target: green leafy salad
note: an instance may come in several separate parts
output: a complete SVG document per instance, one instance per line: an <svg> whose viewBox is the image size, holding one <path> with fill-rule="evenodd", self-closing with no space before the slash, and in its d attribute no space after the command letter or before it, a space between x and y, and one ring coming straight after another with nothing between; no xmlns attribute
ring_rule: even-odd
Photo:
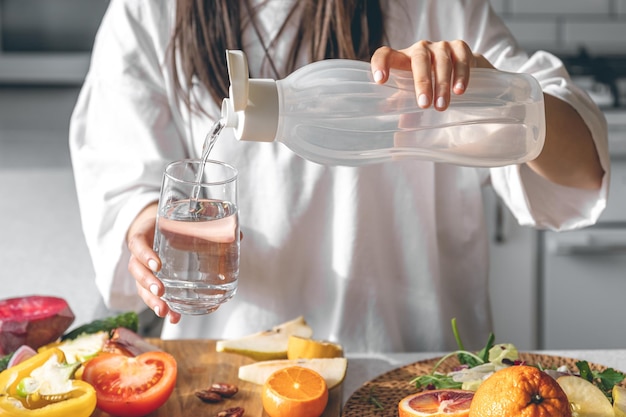
<svg viewBox="0 0 626 417"><path fill-rule="evenodd" d="M588 362L583 360L576 362L577 370L571 370L565 365L555 368L545 368L538 364L532 364L526 363L520 359L517 349L513 344L495 344L495 336L491 333L484 348L476 353L465 350L456 325L456 319L452 319L452 329L459 349L444 356L436 363L429 374L419 376L410 381L419 389L461 389L475 391L482 381L494 372L505 367L523 364L537 367L555 378L565 375L574 375L579 376L593 383L612 401L612 386L619 384L626 378L625 374L611 368L600 371L592 370ZM453 356L457 357L460 365L451 372L443 373L437 371L441 364Z"/></svg>

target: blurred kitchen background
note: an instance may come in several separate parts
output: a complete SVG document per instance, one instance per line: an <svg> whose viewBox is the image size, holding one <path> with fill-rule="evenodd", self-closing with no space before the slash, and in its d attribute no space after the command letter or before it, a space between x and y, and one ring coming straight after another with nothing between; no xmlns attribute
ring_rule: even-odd
<svg viewBox="0 0 626 417"><path fill-rule="evenodd" d="M626 295L626 0L492 0L493 7L504 19L523 47L530 51L545 49L562 57L578 83L586 89L604 110L609 124L613 169L609 207L598 225L579 231L567 233L544 232L519 227L489 189L485 191L486 208L492 236L492 266L491 287L496 339L501 342L513 342L521 349L626 348L626 327L622 309ZM76 325L113 313L104 307L93 281L93 271L81 230L67 142L69 117L88 67L91 46L100 20L108 4L108 0L0 0L0 263L0 298L38 293L62 296L68 300L77 317ZM158 322L149 310L142 315L142 332L153 335Z"/></svg>

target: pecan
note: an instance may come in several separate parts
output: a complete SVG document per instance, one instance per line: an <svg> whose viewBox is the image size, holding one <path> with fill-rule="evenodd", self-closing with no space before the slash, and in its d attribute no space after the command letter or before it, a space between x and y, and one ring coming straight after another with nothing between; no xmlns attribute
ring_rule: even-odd
<svg viewBox="0 0 626 417"><path fill-rule="evenodd" d="M242 417L244 414L244 408L240 407L234 407L218 412L215 417Z"/></svg>
<svg viewBox="0 0 626 417"><path fill-rule="evenodd" d="M209 391L216 393L226 398L231 397L238 392L238 388L235 384L221 383L214 383L210 386Z"/></svg>
<svg viewBox="0 0 626 417"><path fill-rule="evenodd" d="M200 399L205 402L212 403L217 403L222 401L223 397L218 393L208 390L197 390L196 392L195 390L195 395Z"/></svg>

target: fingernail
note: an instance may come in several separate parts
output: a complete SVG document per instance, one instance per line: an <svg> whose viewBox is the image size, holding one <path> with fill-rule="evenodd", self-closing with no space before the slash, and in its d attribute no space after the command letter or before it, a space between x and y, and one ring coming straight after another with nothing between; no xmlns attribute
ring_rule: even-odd
<svg viewBox="0 0 626 417"><path fill-rule="evenodd" d="M151 284L149 288L151 293L155 295L156 296L158 296L158 293L159 289L157 284Z"/></svg>
<svg viewBox="0 0 626 417"><path fill-rule="evenodd" d="M157 272L158 268L158 264L155 259L151 259L148 261L148 265L150 269L154 272Z"/></svg>
<svg viewBox="0 0 626 417"><path fill-rule="evenodd" d="M460 91L464 91L465 89L465 85L462 83L460 82L455 85L454 89Z"/></svg>
<svg viewBox="0 0 626 417"><path fill-rule="evenodd" d="M418 97L418 105L421 107L427 107L429 103L428 97L424 94L420 94Z"/></svg>
<svg viewBox="0 0 626 417"><path fill-rule="evenodd" d="M158 306L154 306L153 310L156 316L161 317L160 312L160 307L157 305Z"/></svg>
<svg viewBox="0 0 626 417"><path fill-rule="evenodd" d="M375 82L380 82L383 78L383 72L379 70L377 70L376 72L375 70L373 77Z"/></svg>
<svg viewBox="0 0 626 417"><path fill-rule="evenodd" d="M436 101L436 107L439 108L444 108L446 104L446 102L444 98L442 97L438 97Z"/></svg>

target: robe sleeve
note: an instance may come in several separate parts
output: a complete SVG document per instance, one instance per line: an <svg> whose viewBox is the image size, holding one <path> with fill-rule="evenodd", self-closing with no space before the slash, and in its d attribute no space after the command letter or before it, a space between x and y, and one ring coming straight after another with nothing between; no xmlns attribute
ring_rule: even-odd
<svg viewBox="0 0 626 417"><path fill-rule="evenodd" d="M546 51L537 51L530 56L518 46L515 40L503 22L493 11L487 1L479 0L468 1L465 28L465 37L475 52L481 53L497 68L504 71L529 73L538 80L544 92L568 103L579 113L591 133L600 161L605 173L600 190L586 190L562 186L551 182L538 175L526 165L517 165L490 169L491 184L521 225L553 230L569 230L594 224L606 206L610 173L610 161L608 149L608 130L605 117L598 107L585 92L574 84L561 60Z"/></svg>
<svg viewBox="0 0 626 417"><path fill-rule="evenodd" d="M125 240L128 228L138 213L147 205L158 200L163 170L167 162L184 157L181 132L167 95L168 83L162 69L166 56L155 46L159 33L137 19L142 13L141 2L126 2L112 1L99 29L93 50L90 67L71 118L69 143L83 230L93 263L96 283L108 308L116 310L131 309L139 310L146 307L138 296L135 281L127 270L129 255Z"/></svg>

